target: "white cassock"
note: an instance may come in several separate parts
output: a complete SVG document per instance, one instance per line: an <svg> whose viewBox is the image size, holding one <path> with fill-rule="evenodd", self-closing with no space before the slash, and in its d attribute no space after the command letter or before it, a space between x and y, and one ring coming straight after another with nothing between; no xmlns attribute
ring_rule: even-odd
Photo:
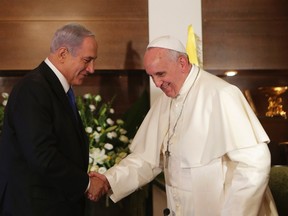
<svg viewBox="0 0 288 216"><path fill-rule="evenodd" d="M144 120L135 137L131 146L132 153L115 166L108 170L105 174L111 186L112 192L111 199L116 202L135 191L135 190L151 181L163 170L165 174L167 201L172 216L255 216L278 215L268 186L270 167L270 153L267 145L269 139L263 128L241 92L238 88L217 77L202 70L194 65L177 98L172 99L163 94L153 105ZM167 142L170 137L169 148L170 155L164 166L160 158L161 152L164 154L167 149Z"/></svg>

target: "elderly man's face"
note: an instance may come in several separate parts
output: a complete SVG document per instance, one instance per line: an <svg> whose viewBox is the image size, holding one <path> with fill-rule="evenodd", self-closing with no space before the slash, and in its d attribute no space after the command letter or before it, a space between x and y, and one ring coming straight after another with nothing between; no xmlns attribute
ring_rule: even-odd
<svg viewBox="0 0 288 216"><path fill-rule="evenodd" d="M180 57L176 60L169 57L169 53L166 49L158 48L152 48L147 50L144 56L144 66L147 74L152 77L154 84L159 88L169 97L176 98L185 80L186 76L183 72L183 66L180 59L184 57Z"/></svg>
<svg viewBox="0 0 288 216"><path fill-rule="evenodd" d="M84 40L81 47L78 49L75 56L68 52L67 57L64 64L65 69L62 71L67 80L68 80L69 84L74 85L78 85L82 84L83 81L86 76L90 73L94 73L94 67L95 61L97 57L97 50L98 48L97 43L94 37L88 37L84 39Z"/></svg>

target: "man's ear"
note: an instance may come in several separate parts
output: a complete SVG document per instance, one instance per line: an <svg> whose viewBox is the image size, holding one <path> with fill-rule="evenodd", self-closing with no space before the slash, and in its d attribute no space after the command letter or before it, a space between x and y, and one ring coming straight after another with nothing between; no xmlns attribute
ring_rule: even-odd
<svg viewBox="0 0 288 216"><path fill-rule="evenodd" d="M65 59L66 59L68 54L69 54L68 49L65 47L60 47L57 51L57 57L60 62L63 63Z"/></svg>
<svg viewBox="0 0 288 216"><path fill-rule="evenodd" d="M184 56L180 56L179 59L180 64L182 68L188 67L186 66L189 65L189 59Z"/></svg>

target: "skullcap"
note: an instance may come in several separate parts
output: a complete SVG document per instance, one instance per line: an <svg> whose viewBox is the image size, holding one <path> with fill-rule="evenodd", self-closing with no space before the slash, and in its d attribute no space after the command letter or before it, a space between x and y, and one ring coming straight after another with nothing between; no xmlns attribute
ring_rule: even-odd
<svg viewBox="0 0 288 216"><path fill-rule="evenodd" d="M162 36L155 39L148 44L147 48L163 48L172 50L183 53L187 53L186 52L184 45L177 39L171 36L167 35L166 36Z"/></svg>

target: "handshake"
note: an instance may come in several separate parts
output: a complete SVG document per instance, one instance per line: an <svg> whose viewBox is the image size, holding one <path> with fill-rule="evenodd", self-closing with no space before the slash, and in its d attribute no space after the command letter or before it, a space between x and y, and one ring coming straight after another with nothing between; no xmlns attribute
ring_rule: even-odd
<svg viewBox="0 0 288 216"><path fill-rule="evenodd" d="M87 198L92 201L97 201L110 190L110 185L105 175L95 172L91 172L89 173L90 181L90 185L86 193L87 194Z"/></svg>

